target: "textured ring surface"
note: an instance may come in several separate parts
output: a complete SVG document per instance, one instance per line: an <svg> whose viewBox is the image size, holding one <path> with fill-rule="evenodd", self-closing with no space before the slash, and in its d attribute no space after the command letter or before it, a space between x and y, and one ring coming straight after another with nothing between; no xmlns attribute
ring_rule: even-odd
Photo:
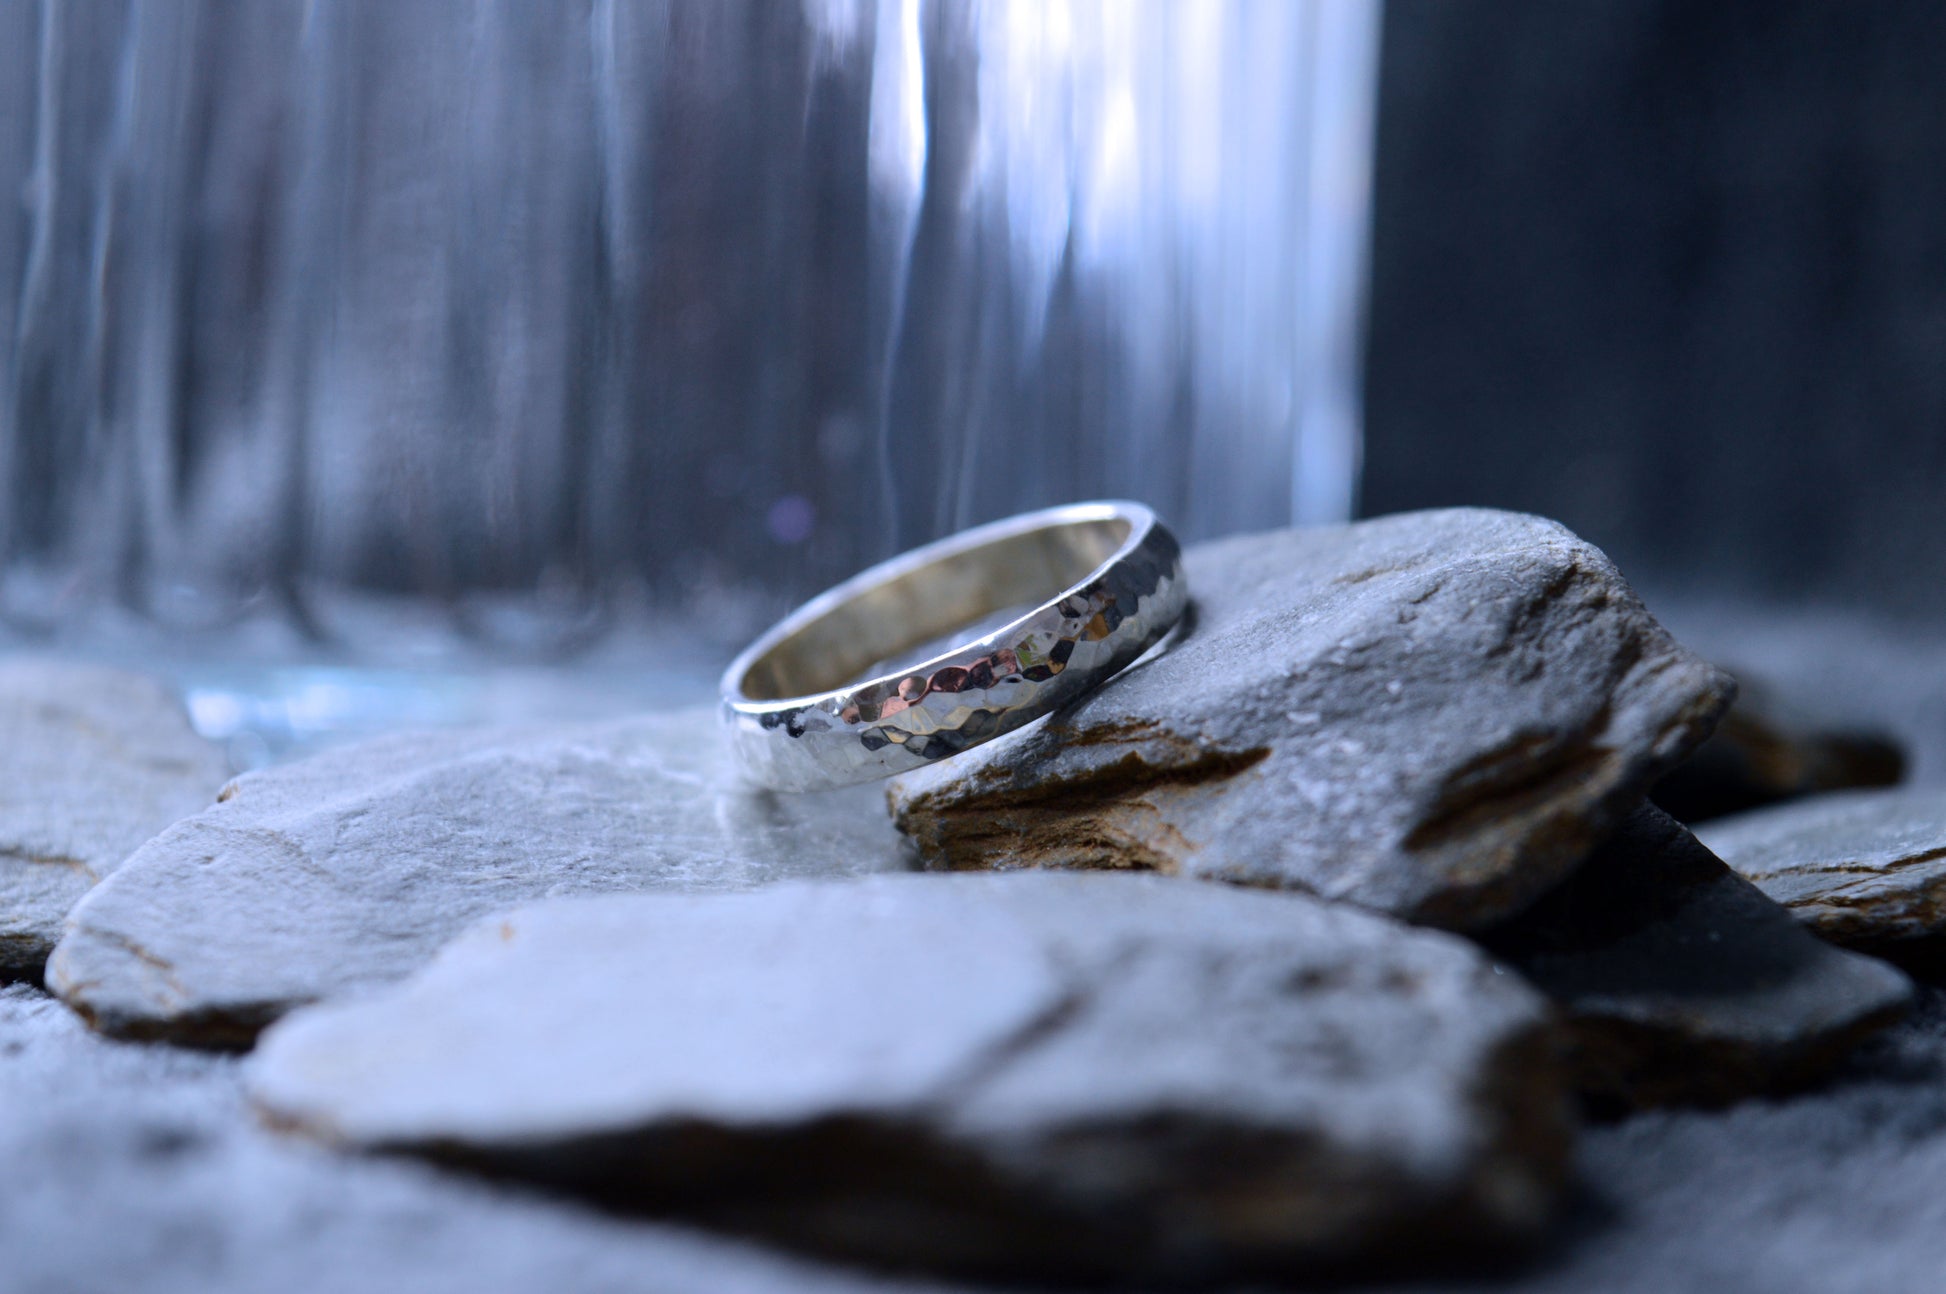
<svg viewBox="0 0 1946 1294"><path fill-rule="evenodd" d="M1126 501L1056 507L969 530L875 566L806 604L759 638L734 661L722 679L723 717L740 766L751 781L778 790L810 790L873 780L933 763L1012 730L1078 697L1135 660L1180 620L1188 598L1177 541L1146 506ZM928 654L914 665L895 662L916 649Z"/></svg>

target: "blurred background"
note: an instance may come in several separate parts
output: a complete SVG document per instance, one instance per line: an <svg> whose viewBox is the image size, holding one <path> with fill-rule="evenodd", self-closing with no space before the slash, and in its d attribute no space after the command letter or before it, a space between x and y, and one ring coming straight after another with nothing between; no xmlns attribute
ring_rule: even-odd
<svg viewBox="0 0 1946 1294"><path fill-rule="evenodd" d="M1546 512L1608 549L1681 633L1844 706L1946 720L1937 649L1946 435L1946 10L1921 0L1852 6L1805 0L987 0L170 0L0 0L0 639L155 664L185 681L198 722L246 766L332 735L407 722L581 714L706 696L726 653L786 606L875 559L961 526L1056 501L1117 494L1151 501L1189 538L1460 502Z"/></svg>
<svg viewBox="0 0 1946 1294"><path fill-rule="evenodd" d="M1901 0L1858 5L1797 0L1583 0L1567 5L1521 0L1393 0L1386 10L1380 95L1363 508L1375 512L1466 500L1553 514L1607 549L1639 583L1709 595L1938 618L1946 599L1946 219L1946 6Z"/></svg>

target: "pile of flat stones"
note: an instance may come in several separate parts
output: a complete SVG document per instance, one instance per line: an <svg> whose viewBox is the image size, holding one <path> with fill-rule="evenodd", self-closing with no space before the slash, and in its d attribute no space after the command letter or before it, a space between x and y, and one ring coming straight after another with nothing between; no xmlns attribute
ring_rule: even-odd
<svg viewBox="0 0 1946 1294"><path fill-rule="evenodd" d="M48 1288L81 1265L107 1286L157 1269L136 1234L215 1237L184 1285L215 1288L226 1261L283 1288L304 1288L305 1218L327 1213L360 1247L360 1288L430 1288L465 1267L470 1289L579 1272L588 1288L877 1289L910 1279L1123 1284L1405 1279L1493 1270L1559 1243L1583 1128L1652 1108L1720 1107L1825 1083L1860 1042L1904 1017L1946 937L1946 793L1896 788L1897 749L1738 713L1713 742L1737 685L1664 631L1601 552L1545 519L1458 509L1226 540L1189 549L1190 628L1095 694L1034 726L886 785L791 797L739 788L706 709L557 727L402 734L232 779L163 687L123 673L27 659L0 668L0 980L0 1041L66 1115L42 1127L0 1117L0 1153L65 1164L21 1210L0 1209L0 1251ZM416 1240L392 1235L380 1214L421 1218ZM197 1175L166 1168L192 1152L210 1161ZM1747 810L1688 829L1712 805Z"/></svg>

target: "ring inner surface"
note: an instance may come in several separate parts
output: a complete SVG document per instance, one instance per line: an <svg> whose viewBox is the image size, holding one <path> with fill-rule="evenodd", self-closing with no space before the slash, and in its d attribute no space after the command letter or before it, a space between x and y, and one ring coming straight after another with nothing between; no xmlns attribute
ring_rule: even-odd
<svg viewBox="0 0 1946 1294"><path fill-rule="evenodd" d="M1133 523L1121 517L1050 525L945 556L868 589L796 630L753 663L741 684L746 699L771 701L834 690L859 680L868 667L977 622L1007 607L1047 602L1106 562L1129 537Z"/></svg>

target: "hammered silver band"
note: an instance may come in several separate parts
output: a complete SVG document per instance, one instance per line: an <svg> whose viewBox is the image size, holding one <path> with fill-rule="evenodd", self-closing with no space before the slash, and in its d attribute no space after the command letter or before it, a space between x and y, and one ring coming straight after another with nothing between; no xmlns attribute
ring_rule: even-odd
<svg viewBox="0 0 1946 1294"><path fill-rule="evenodd" d="M1051 508L968 530L873 567L806 604L759 638L734 661L722 678L723 718L739 765L748 780L776 790L803 791L865 782L921 767L1011 731L1078 697L1133 662L1180 620L1188 600L1177 541L1149 508L1133 502L1098 502ZM913 665L889 664L930 644L940 648ZM996 614L1008 617L998 629L984 628Z"/></svg>

